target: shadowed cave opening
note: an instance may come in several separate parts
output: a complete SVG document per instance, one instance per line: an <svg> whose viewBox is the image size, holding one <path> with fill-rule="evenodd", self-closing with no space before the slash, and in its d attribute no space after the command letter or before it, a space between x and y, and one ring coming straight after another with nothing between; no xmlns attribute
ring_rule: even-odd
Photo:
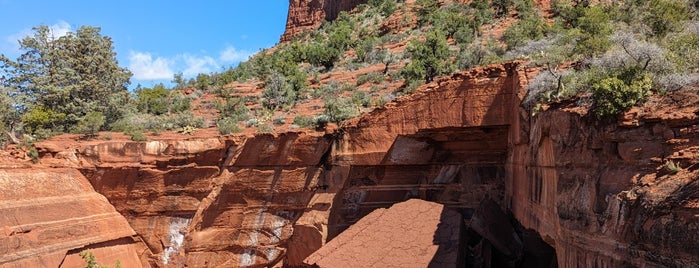
<svg viewBox="0 0 699 268"><path fill-rule="evenodd" d="M459 211L465 220L461 230L460 253L457 262L459 267L557 267L555 249L544 242L535 231L523 229L510 214L502 211L505 206L506 167L508 154L509 126L483 126L419 130L416 134L397 136L381 163L374 165L350 165L345 185L339 195L339 205L330 216L328 241L377 208L388 208L393 204L413 198L417 198L442 204L447 208Z"/></svg>

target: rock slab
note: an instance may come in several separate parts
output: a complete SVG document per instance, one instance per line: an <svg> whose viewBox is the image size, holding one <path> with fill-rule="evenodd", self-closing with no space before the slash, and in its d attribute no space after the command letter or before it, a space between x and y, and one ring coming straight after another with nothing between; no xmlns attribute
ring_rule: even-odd
<svg viewBox="0 0 699 268"><path fill-rule="evenodd" d="M461 215L454 210L446 209L440 204L417 199L413 199L394 205L387 209L378 209L367 215L306 259L304 263L316 267L457 267L461 219Z"/></svg>

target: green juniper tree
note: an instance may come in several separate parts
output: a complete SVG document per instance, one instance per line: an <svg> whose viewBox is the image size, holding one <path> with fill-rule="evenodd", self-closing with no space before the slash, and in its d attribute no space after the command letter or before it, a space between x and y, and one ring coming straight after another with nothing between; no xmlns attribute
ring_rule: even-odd
<svg viewBox="0 0 699 268"><path fill-rule="evenodd" d="M75 32L69 32L65 36L57 37L48 26L43 25L33 28L33 36L28 36L18 42L23 53L14 61L0 55L0 66L7 77L4 84L17 94L25 97L23 102L16 105L17 109L30 111L39 109L50 114L61 115L52 117L61 121L49 121L47 125L39 125L38 128L51 127L53 131L63 132L78 124L88 112L98 112L104 115L107 124L114 122L122 116L122 109L128 101L127 86L132 73L118 65L111 38L101 35L99 27L82 26Z"/></svg>

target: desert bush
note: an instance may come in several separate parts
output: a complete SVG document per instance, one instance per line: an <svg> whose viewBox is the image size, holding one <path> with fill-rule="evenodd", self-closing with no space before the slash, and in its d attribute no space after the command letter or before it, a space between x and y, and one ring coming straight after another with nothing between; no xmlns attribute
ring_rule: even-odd
<svg viewBox="0 0 699 268"><path fill-rule="evenodd" d="M402 74L407 80L422 80L428 83L432 81L437 76L446 74L451 72L453 68L450 62L451 53L447 44L444 34L438 30L434 30L427 34L425 41L414 41L409 44L408 51L412 61L403 69Z"/></svg>
<svg viewBox="0 0 699 268"><path fill-rule="evenodd" d="M366 92L360 91L356 91L352 96L352 101L355 105L365 107L365 108L370 106L371 100L370 96L365 93Z"/></svg>
<svg viewBox="0 0 699 268"><path fill-rule="evenodd" d="M286 77L277 73L271 73L265 81L265 88L262 94L262 98L261 100L264 107L270 109L275 110L284 107L292 107L296 99L296 93L291 84L288 83Z"/></svg>
<svg viewBox="0 0 699 268"><path fill-rule="evenodd" d="M240 120L239 122L233 118L223 118L218 120L217 124L220 134L225 135L232 133L237 133L241 131L242 130L239 125Z"/></svg>
<svg viewBox="0 0 699 268"><path fill-rule="evenodd" d="M595 58L591 60L592 65L603 69L607 71L615 71L621 69L636 68L655 73L662 73L672 69L673 67L667 59L665 50L656 44L645 41L638 36L624 29L621 29L610 37L614 44L612 48L599 57Z"/></svg>
<svg viewBox="0 0 699 268"><path fill-rule="evenodd" d="M137 130L132 130L124 133L129 136L132 141L142 142L143 141L147 141L147 138L141 130L135 129Z"/></svg>
<svg viewBox="0 0 699 268"><path fill-rule="evenodd" d="M589 6L583 10L583 16L578 18L576 24L577 27L580 31L580 35L575 49L575 53L587 56L594 56L604 52L611 44L611 43L608 37L612 32L610 15L600 6Z"/></svg>
<svg viewBox="0 0 699 268"><path fill-rule="evenodd" d="M511 49L523 45L528 40L534 40L541 39L548 30L548 24L542 20L540 16L535 14L522 17L520 20L510 26L503 35L503 39L508 48Z"/></svg>
<svg viewBox="0 0 699 268"><path fill-rule="evenodd" d="M298 115L294 117L293 124L302 127L309 127L314 126L315 122L314 118L309 116L302 115Z"/></svg>
<svg viewBox="0 0 699 268"><path fill-rule="evenodd" d="M238 122L243 121L249 119L250 115L250 111L245 103L245 99L237 97L228 97L223 102L219 102L216 104L217 108L220 112L219 119L224 118L230 118Z"/></svg>
<svg viewBox="0 0 699 268"><path fill-rule="evenodd" d="M93 137L96 136L100 129L104 126L106 117L100 112L94 112L89 112L78 121L73 130L73 132L77 133L81 133L89 137Z"/></svg>
<svg viewBox="0 0 699 268"><path fill-rule="evenodd" d="M273 122L273 124L278 126L280 125L284 125L286 122L286 118L284 116L280 116L275 118L274 118L272 122Z"/></svg>
<svg viewBox="0 0 699 268"><path fill-rule="evenodd" d="M676 66L676 71L690 73L699 72L699 22L693 22L687 23L685 30L681 32L668 34L663 40L664 46L668 51L667 55L669 60Z"/></svg>
<svg viewBox="0 0 699 268"><path fill-rule="evenodd" d="M430 22L433 26L441 31L449 38L455 37L455 34L461 30L472 32L475 30L466 12L466 7L464 4L456 3L451 3L451 4L440 9L431 15Z"/></svg>
<svg viewBox="0 0 699 268"><path fill-rule="evenodd" d="M359 86L369 82L376 84L381 83L384 79L384 75L380 73L372 72L373 73L369 73L359 76L357 79L356 86Z"/></svg>
<svg viewBox="0 0 699 268"><path fill-rule="evenodd" d="M324 114L328 116L328 120L331 122L340 122L353 117L357 115L358 113L356 106L353 103L351 99L341 98L331 98L325 100L325 110Z"/></svg>
<svg viewBox="0 0 699 268"><path fill-rule="evenodd" d="M368 3L371 6L378 9L381 15L386 17L391 15L392 14L397 10L397 6L396 1L392 0L369 0Z"/></svg>
<svg viewBox="0 0 699 268"><path fill-rule="evenodd" d="M642 74L628 82L623 80L619 77L614 76L603 79L597 82L592 85L593 93L593 98L595 102L595 112L598 117L603 118L607 118L615 116L626 110L626 109L643 101L646 97L650 95L650 91L652 84L649 76Z"/></svg>
<svg viewBox="0 0 699 268"><path fill-rule="evenodd" d="M505 53L505 49L496 43L491 41L483 43L482 39L467 45L461 45L456 58L457 68L463 70L471 68L475 66L483 65L499 61Z"/></svg>
<svg viewBox="0 0 699 268"><path fill-rule="evenodd" d="M22 116L22 124L24 128L27 133L34 134L38 130L44 129L49 130L52 132L63 132L63 125L66 118L66 114L57 112L43 106L35 106Z"/></svg>
<svg viewBox="0 0 699 268"><path fill-rule="evenodd" d="M417 21L419 26L423 26L430 21L432 15L438 10L439 6L439 0L416 0L415 3L416 5L413 10L417 17Z"/></svg>
<svg viewBox="0 0 699 268"><path fill-rule="evenodd" d="M641 7L647 12L643 12L643 22L652 29L654 35L663 38L668 32L675 31L681 28L684 21L690 18L690 14L685 3L674 0L648 0L645 7Z"/></svg>
<svg viewBox="0 0 699 268"><path fill-rule="evenodd" d="M259 124L257 127L257 132L260 133L269 133L273 132L273 127L268 124Z"/></svg>
<svg viewBox="0 0 699 268"><path fill-rule="evenodd" d="M246 128L253 127L257 127L259 124L259 122L257 118L250 118L250 119L246 121L245 126Z"/></svg>
<svg viewBox="0 0 699 268"><path fill-rule="evenodd" d="M666 91L675 91L683 88L689 86L699 83L699 74L689 74L673 73L659 77L658 82L662 89Z"/></svg>

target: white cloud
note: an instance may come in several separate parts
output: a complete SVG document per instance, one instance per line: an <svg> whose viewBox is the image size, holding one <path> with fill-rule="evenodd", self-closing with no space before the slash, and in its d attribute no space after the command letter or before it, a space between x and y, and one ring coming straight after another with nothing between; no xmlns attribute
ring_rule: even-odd
<svg viewBox="0 0 699 268"><path fill-rule="evenodd" d="M68 32L72 31L72 27L71 26L68 22L61 20L60 20L55 24L49 26L53 35L56 39L66 35Z"/></svg>
<svg viewBox="0 0 699 268"><path fill-rule="evenodd" d="M129 69L133 74L133 78L139 80L161 80L173 78L174 74L172 67L175 61L162 57L158 57L154 59L151 53L130 51L129 54Z"/></svg>
<svg viewBox="0 0 699 268"><path fill-rule="evenodd" d="M245 50L238 50L234 47L229 45L226 49L220 52L219 60L224 63L235 63L246 60L253 54L249 51Z"/></svg>
<svg viewBox="0 0 699 268"><path fill-rule="evenodd" d="M183 72L184 77L188 77L195 76L200 73L209 73L218 68L218 64L214 58L208 56L198 57L187 54L181 56L186 64L186 68Z"/></svg>
<svg viewBox="0 0 699 268"><path fill-rule="evenodd" d="M20 50L19 40L23 39L26 37L31 36L35 33L30 29L23 29L15 33L5 37L5 41L10 45L11 54L19 54ZM58 22L54 24L49 26L51 31L51 35L56 39L66 35L67 33L72 31L71 25L67 22L63 20L59 20Z"/></svg>
<svg viewBox="0 0 699 268"><path fill-rule="evenodd" d="M218 58L206 55L206 52L202 52L202 55L196 55L185 53L167 57L154 57L151 53L131 51L129 54L129 68L133 74L133 78L137 80L161 80L172 79L175 72L181 72L185 78L192 78L201 73L207 74L218 70L223 66L230 64L234 64L248 59L253 53L246 50L239 50L232 46L228 46L225 50L220 51Z"/></svg>

